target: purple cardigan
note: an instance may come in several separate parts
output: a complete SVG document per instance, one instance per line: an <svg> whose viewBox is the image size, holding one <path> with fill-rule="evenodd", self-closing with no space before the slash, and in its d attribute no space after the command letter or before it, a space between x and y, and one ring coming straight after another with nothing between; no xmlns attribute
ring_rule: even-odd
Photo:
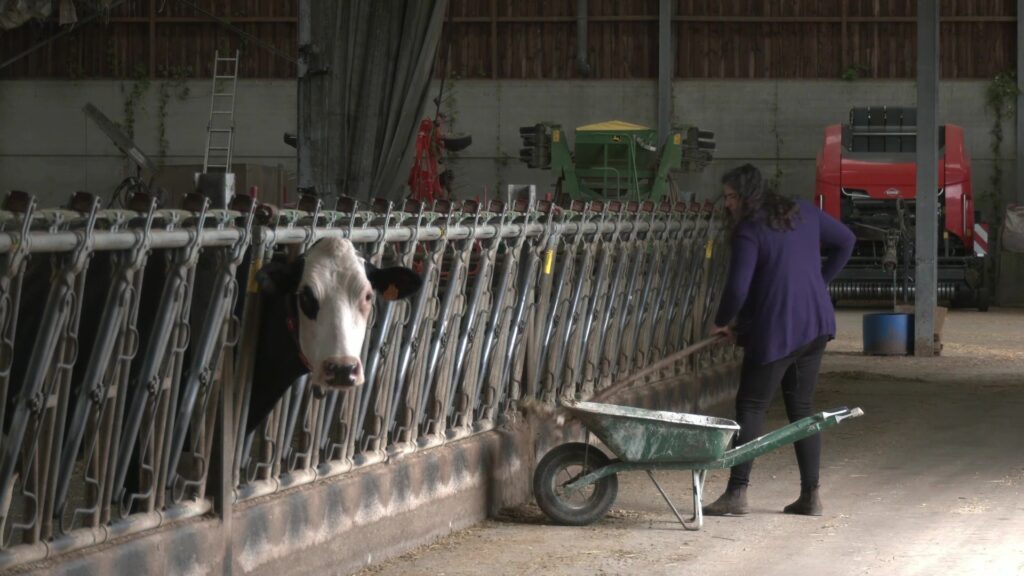
<svg viewBox="0 0 1024 576"><path fill-rule="evenodd" d="M716 325L723 326L735 321L739 344L744 347L746 359L762 365L782 358L824 334L833 339L836 331L834 309L826 286L846 264L854 248L855 237L847 227L805 200L798 200L799 213L795 230L789 231L772 230L762 218L749 219L737 225L732 240L732 251L728 278L715 320Z"/></svg>

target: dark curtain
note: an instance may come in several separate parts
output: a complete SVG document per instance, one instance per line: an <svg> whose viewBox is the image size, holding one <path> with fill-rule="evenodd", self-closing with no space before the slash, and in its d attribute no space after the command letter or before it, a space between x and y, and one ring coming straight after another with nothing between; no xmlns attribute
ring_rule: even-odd
<svg viewBox="0 0 1024 576"><path fill-rule="evenodd" d="M309 0L309 46L300 50L308 65L299 84L299 186L315 186L319 195L329 202L340 194L363 200L376 196L398 199L404 196L415 136L429 98L428 91L445 15L447 0Z"/></svg>

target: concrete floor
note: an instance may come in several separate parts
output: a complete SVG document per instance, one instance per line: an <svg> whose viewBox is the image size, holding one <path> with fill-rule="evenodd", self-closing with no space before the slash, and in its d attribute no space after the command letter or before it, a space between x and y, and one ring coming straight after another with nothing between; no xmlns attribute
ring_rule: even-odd
<svg viewBox="0 0 1024 576"><path fill-rule="evenodd" d="M619 497L611 513L598 524L582 528L553 526L532 503L391 561L366 569L363 574L395 575L632 574L778 575L809 574L935 575L942 574L1024 575L1024 311L955 312L947 319L943 357L933 359L865 357L859 354L861 310L839 312L840 335L829 347L816 400L819 410L844 405L863 407L866 416L825 432L822 475L825 516L816 518L781 515L781 508L798 495L798 475L792 450L782 449L757 460L749 493L752 514L739 518L707 518L702 532L682 531L644 474L620 475ZM662 472L659 477L679 506L689 506L689 474ZM728 471L716 471L709 476L706 501L712 501L723 489ZM778 397L768 423L773 428L786 423Z"/></svg>

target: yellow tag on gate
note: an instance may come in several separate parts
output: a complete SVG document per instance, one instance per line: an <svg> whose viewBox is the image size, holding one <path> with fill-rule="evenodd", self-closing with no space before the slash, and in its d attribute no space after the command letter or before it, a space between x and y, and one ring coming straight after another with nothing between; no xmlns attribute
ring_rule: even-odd
<svg viewBox="0 0 1024 576"><path fill-rule="evenodd" d="M257 261L250 267L250 271L248 281L248 292L251 294L255 294L259 292L259 288L258 284L256 280L256 276L263 265L261 261Z"/></svg>
<svg viewBox="0 0 1024 576"><path fill-rule="evenodd" d="M705 257L706 259L710 259L712 258L713 250L713 240L709 240L706 245Z"/></svg>
<svg viewBox="0 0 1024 576"><path fill-rule="evenodd" d="M554 256L554 249L549 249L545 252L544 271L544 275L550 275L552 272Z"/></svg>

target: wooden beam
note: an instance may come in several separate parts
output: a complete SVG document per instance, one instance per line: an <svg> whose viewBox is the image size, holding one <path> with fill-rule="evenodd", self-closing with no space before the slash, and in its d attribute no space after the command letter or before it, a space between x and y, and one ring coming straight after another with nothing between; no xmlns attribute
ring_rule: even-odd
<svg viewBox="0 0 1024 576"><path fill-rule="evenodd" d="M771 17L755 16L694 16L686 15L673 17L673 22L706 23L749 23L772 24L831 23L835 24L850 23L869 23L882 24L899 23L914 24L917 20L912 16L848 16L844 15L840 16L775 16ZM505 16L496 18L497 23L571 23L576 21L575 16ZM942 18L941 23L1016 23L1016 16L953 16ZM658 16L636 15L592 15L587 18L593 22L619 23L636 22L658 22ZM470 23L487 24L493 22L490 16L453 17L454 23ZM232 19L240 22L245 20L239 19Z"/></svg>
<svg viewBox="0 0 1024 576"><path fill-rule="evenodd" d="M848 43L848 18L847 18L849 11L848 0L842 0L841 13L841 68L842 66L841 74L845 72L849 66Z"/></svg>
<svg viewBox="0 0 1024 576"><path fill-rule="evenodd" d="M491 0L490 5L491 12L490 25L490 42L492 79L498 79L498 51L497 32L498 28L497 5L497 0Z"/></svg>
<svg viewBox="0 0 1024 576"><path fill-rule="evenodd" d="M108 22L122 24L147 24L154 20L158 24L172 24L217 23L208 18L184 16L168 16L151 18L143 16L110 17ZM224 17L223 20L233 23L256 23L279 24L295 24L299 21L297 17L287 17L279 16L275 17L257 16L249 17Z"/></svg>
<svg viewBox="0 0 1024 576"><path fill-rule="evenodd" d="M150 0L149 5L149 42L148 46L149 56L149 61L148 74L150 78L156 78L156 0Z"/></svg>

